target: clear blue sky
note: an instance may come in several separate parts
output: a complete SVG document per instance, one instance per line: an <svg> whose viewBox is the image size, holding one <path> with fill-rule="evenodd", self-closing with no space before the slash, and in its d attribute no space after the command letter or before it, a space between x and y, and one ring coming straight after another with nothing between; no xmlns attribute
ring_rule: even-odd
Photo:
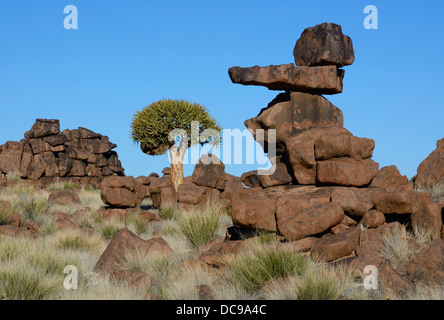
<svg viewBox="0 0 444 320"><path fill-rule="evenodd" d="M412 177L421 161L435 149L437 140L444 137L444 63L443 21L444 5L443 0L414 1L308 0L298 1L225 0L221 1L199 0L134 0L128 1L104 0L0 0L0 102L1 110L0 145L9 140L19 141L37 118L60 118L62 129L74 129L81 126L106 135L118 145L116 149L127 175L138 176L160 171L169 164L166 156L153 157L143 154L130 138L130 126L133 114L148 104L163 98L182 98L205 105L224 128L244 130L244 120L254 116L278 94L263 87L249 87L230 83L228 67L292 63L294 44L304 29L323 22L332 22L342 25L344 33L353 38L356 60L352 66L345 67L344 92L327 98L344 112L344 126L356 136L375 139L376 145L373 159L383 166L395 164L403 174ZM78 7L79 30L66 30L63 26L65 15L62 11L67 4ZM364 8L367 4L378 7L379 30L364 29ZM254 169L254 165L227 165L228 172L236 175ZM185 167L185 175L192 174L193 164Z"/></svg>

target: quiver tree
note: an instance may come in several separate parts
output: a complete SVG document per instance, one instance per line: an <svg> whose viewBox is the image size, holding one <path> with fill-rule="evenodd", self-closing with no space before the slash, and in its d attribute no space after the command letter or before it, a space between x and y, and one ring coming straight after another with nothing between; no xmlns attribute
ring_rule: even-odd
<svg viewBox="0 0 444 320"><path fill-rule="evenodd" d="M183 161L186 150L191 147L200 144L210 143L217 146L220 142L220 134L222 130L220 126L204 106L182 100L175 100L168 99L155 102L139 111L133 116L131 137L133 141L139 144L142 151L149 155L160 155L164 154L169 150L172 173L172 182L174 187L177 191L179 185L183 183Z"/></svg>

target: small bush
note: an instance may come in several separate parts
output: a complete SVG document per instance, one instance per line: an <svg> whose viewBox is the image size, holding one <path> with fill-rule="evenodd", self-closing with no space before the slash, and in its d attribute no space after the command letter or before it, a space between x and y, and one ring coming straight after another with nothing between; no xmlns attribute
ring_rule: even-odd
<svg viewBox="0 0 444 320"><path fill-rule="evenodd" d="M288 249L276 247L267 247L269 248L257 249L252 251L239 257L230 264L230 277L233 283L239 284L249 292L255 292L262 288L266 282L295 274L301 274L305 269L307 262L306 258Z"/></svg>
<svg viewBox="0 0 444 320"><path fill-rule="evenodd" d="M177 215L177 207L174 205L164 205L166 206L162 206L159 213L160 217L165 220L169 220L176 219Z"/></svg>
<svg viewBox="0 0 444 320"><path fill-rule="evenodd" d="M28 269L17 268L13 269L9 270L4 270L0 271L0 299L7 300L40 300L47 299L57 292L60 284L53 279L47 277L43 278L40 272Z"/></svg>
<svg viewBox="0 0 444 320"><path fill-rule="evenodd" d="M388 235L384 237L383 250L383 257L390 262L391 265L395 268L406 263L411 260L413 256L417 250L412 244L414 237L403 227L395 230Z"/></svg>
<svg viewBox="0 0 444 320"><path fill-rule="evenodd" d="M5 177L7 181L13 181L17 182L19 181L21 176L20 172L12 171L10 172L8 172Z"/></svg>
<svg viewBox="0 0 444 320"><path fill-rule="evenodd" d="M141 235L147 231L147 225L145 220L140 215L140 211L136 210L129 213L126 219L126 223L127 225L130 230L134 230L137 235Z"/></svg>
<svg viewBox="0 0 444 320"><path fill-rule="evenodd" d="M219 210L212 208L207 208L206 210L198 211L193 211L189 213L185 214L179 218L179 225L181 230L185 235L191 244L193 248L196 248L203 244L207 243L211 240L217 235L220 223L220 214Z"/></svg>
<svg viewBox="0 0 444 320"><path fill-rule="evenodd" d="M0 225L6 225L10 223L13 213L11 209L1 205L0 203Z"/></svg>
<svg viewBox="0 0 444 320"><path fill-rule="evenodd" d="M339 296L338 279L334 276L328 275L324 273L313 275L307 275L297 284L296 289L296 293L299 300L336 300Z"/></svg>
<svg viewBox="0 0 444 320"><path fill-rule="evenodd" d="M47 221L41 221L48 217L48 215L50 208L45 199L37 199L33 196L25 193L20 196L16 205L18 207L24 218L29 220L33 222L38 222L39 224Z"/></svg>
<svg viewBox="0 0 444 320"><path fill-rule="evenodd" d="M61 249L70 250L89 251L93 251L101 245L98 239L76 232L70 232L66 233L60 235L56 242L56 247Z"/></svg>
<svg viewBox="0 0 444 320"><path fill-rule="evenodd" d="M109 240L113 238L120 230L121 228L113 224L104 224L100 229L100 234L103 239Z"/></svg>

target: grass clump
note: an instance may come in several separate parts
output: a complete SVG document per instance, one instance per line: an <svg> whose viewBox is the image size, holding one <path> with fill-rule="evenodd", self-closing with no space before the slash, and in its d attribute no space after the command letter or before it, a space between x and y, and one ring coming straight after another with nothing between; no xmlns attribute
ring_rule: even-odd
<svg viewBox="0 0 444 320"><path fill-rule="evenodd" d="M13 215L13 213L9 205L2 204L0 200L0 225L5 225L9 224Z"/></svg>
<svg viewBox="0 0 444 320"><path fill-rule="evenodd" d="M61 184L57 183L51 184L48 188L48 190L53 191L73 191L80 190L81 188L81 186L71 182L66 182Z"/></svg>
<svg viewBox="0 0 444 320"><path fill-rule="evenodd" d="M135 231L135 233L139 236L147 232L147 224L143 217L139 215L141 214L139 210L135 210L130 212L126 218L126 224L129 229Z"/></svg>
<svg viewBox="0 0 444 320"><path fill-rule="evenodd" d="M333 273L329 273L326 269L321 271L313 272L308 272L301 280L297 282L296 287L296 295L299 300L336 300L340 296L341 290L338 277Z"/></svg>
<svg viewBox="0 0 444 320"><path fill-rule="evenodd" d="M46 219L49 215L50 206L45 199L38 199L32 195L29 195L23 192L19 198L16 204L19 210L22 214L24 218L32 222L36 222L40 224L47 222Z"/></svg>
<svg viewBox="0 0 444 320"><path fill-rule="evenodd" d="M165 220L171 220L176 219L177 215L177 207L174 205L165 205L161 207L159 213L160 217Z"/></svg>
<svg viewBox="0 0 444 320"><path fill-rule="evenodd" d="M38 300L49 299L57 292L60 285L56 278L50 277L43 277L41 271L37 269L31 269L29 268L25 270L20 268L11 268L13 267L0 271L0 299L5 300Z"/></svg>
<svg viewBox="0 0 444 320"><path fill-rule="evenodd" d="M404 264L410 261L418 250L411 244L415 241L413 235L408 232L404 226L401 227L394 229L393 232L384 237L383 251L383 255L384 259L388 260L393 267L395 268Z"/></svg>
<svg viewBox="0 0 444 320"><path fill-rule="evenodd" d="M220 224L220 210L217 208L209 207L203 210L190 211L186 213L178 219L180 229L185 235L193 248L197 248L202 245L214 239L217 235Z"/></svg>
<svg viewBox="0 0 444 320"><path fill-rule="evenodd" d="M112 239L120 230L122 228L114 224L110 223L108 224L104 224L100 229L100 234L103 239L108 240Z"/></svg>
<svg viewBox="0 0 444 320"><path fill-rule="evenodd" d="M230 277L232 282L240 285L248 291L255 292L261 289L267 282L292 275L297 274L302 274L307 266L307 258L304 257L288 249L274 246L253 250L239 257L230 264Z"/></svg>

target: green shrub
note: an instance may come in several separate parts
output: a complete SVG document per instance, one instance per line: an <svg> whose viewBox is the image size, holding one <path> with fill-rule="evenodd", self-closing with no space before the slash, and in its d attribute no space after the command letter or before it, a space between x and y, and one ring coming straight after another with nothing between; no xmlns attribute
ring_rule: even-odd
<svg viewBox="0 0 444 320"><path fill-rule="evenodd" d="M126 223L128 227L130 230L134 230L137 235L141 235L147 231L147 224L143 217L140 216L140 214L139 210L134 210L136 211L129 212L129 213L126 219Z"/></svg>
<svg viewBox="0 0 444 320"><path fill-rule="evenodd" d="M332 276L328 276L324 274L321 274L316 277L308 275L301 281L297 284L296 289L296 293L299 300L335 300L339 297L338 279Z"/></svg>
<svg viewBox="0 0 444 320"><path fill-rule="evenodd" d="M39 300L48 299L56 293L60 285L59 283L49 278L42 278L42 275L38 272L27 269L18 268L11 270L4 270L0 271L0 299L5 300Z"/></svg>
<svg viewBox="0 0 444 320"><path fill-rule="evenodd" d="M302 274L307 266L307 259L291 250L274 246L255 250L239 257L230 264L230 277L232 282L238 284L250 292L255 292L262 288L266 282L296 274Z"/></svg>
<svg viewBox="0 0 444 320"><path fill-rule="evenodd" d="M165 220L169 220L176 219L177 217L177 207L174 205L166 205L162 206L159 212L160 217Z"/></svg>
<svg viewBox="0 0 444 320"><path fill-rule="evenodd" d="M0 203L0 225L6 225L10 223L13 213L11 209L6 207L7 206L2 206Z"/></svg>
<svg viewBox="0 0 444 320"><path fill-rule="evenodd" d="M32 222L38 222L39 224L47 222L45 219L48 218L49 214L50 207L45 199L37 199L32 195L26 194L28 193L24 193L20 195L20 196L16 205L24 218L29 220Z"/></svg>
<svg viewBox="0 0 444 320"><path fill-rule="evenodd" d="M210 241L216 236L219 228L220 222L220 214L219 210L212 208L208 208L201 211L195 211L185 214L179 218L178 222L181 230L185 235L191 244L193 248L197 248L197 247Z"/></svg>
<svg viewBox="0 0 444 320"><path fill-rule="evenodd" d="M104 224L100 229L100 234L102 238L107 240L111 239L119 232L121 228L115 225L111 224Z"/></svg>

